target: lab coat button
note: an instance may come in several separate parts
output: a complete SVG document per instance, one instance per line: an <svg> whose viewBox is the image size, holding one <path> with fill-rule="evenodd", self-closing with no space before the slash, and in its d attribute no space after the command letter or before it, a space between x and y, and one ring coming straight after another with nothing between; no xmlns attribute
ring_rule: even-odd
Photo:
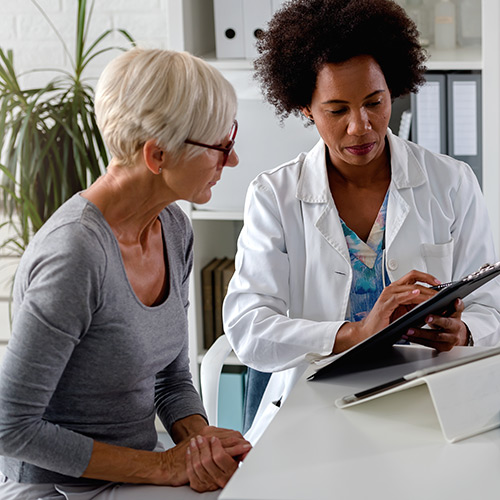
<svg viewBox="0 0 500 500"><path fill-rule="evenodd" d="M393 271L397 269L398 268L398 264L397 260L393 259L390 259L388 262L388 266L389 270Z"/></svg>

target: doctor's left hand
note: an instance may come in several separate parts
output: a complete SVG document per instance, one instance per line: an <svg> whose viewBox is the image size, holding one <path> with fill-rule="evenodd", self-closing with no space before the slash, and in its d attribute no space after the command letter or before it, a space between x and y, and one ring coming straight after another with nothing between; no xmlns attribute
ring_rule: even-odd
<svg viewBox="0 0 500 500"><path fill-rule="evenodd" d="M457 299L454 304L455 308L455 312L448 317L444 317L433 315L426 317L426 323L430 328L411 328L403 338L415 343L434 348L441 352L448 351L457 346L464 346L468 344L469 334L468 328L461 319L462 312L464 311L464 305L462 299Z"/></svg>

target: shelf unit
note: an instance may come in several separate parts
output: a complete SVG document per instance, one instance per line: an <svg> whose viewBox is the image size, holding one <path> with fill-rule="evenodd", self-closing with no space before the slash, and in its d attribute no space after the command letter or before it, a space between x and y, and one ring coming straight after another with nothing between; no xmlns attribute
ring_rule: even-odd
<svg viewBox="0 0 500 500"><path fill-rule="evenodd" d="M201 268L215 256L222 257L233 257L236 252L236 245L238 236L243 224L243 214L239 212L214 212L198 210L187 207L187 212L191 219L195 236L193 272L191 276L190 291L189 325L190 331L190 351L191 369L195 383L198 383L199 373L199 364L205 352L203 345L203 319L201 292ZM230 356L226 364L240 364L235 356Z"/></svg>
<svg viewBox="0 0 500 500"><path fill-rule="evenodd" d="M482 111L483 191L491 220L496 246L500 250L500 29L500 2L496 0L482 0L482 46L460 47L452 51L437 51L431 46L427 48L429 54L428 69L434 71L456 71L479 70L482 74ZM192 221L195 235L195 258L191 284L190 333L190 349L191 365L194 381L198 380L199 362L204 352L202 338L200 269L214 256L230 256L236 249L236 240L242 224L242 213L236 212L204 211L186 204L185 209ZM221 71L252 71L252 61L236 59L216 60L215 55L215 39L213 31L213 0L167 0L168 10L168 47L177 50L187 50L204 58ZM233 359L227 363L238 362Z"/></svg>

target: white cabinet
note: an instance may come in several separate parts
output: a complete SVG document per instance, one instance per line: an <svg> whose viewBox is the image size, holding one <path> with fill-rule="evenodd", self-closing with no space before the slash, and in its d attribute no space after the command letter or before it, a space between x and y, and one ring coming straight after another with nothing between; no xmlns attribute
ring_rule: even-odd
<svg viewBox="0 0 500 500"><path fill-rule="evenodd" d="M496 0L482 0L482 45L462 47L452 51L435 51L432 46L427 48L430 56L427 66L429 70L448 71L480 70L482 74L482 114L483 190L491 219L496 246L500 250L500 28L500 2ZM195 234L195 258L191 290L190 327L190 353L194 380L198 381L198 365L203 349L200 270L214 256L230 256L235 252L237 236L242 224L242 210L228 212L216 210L207 211L185 204L184 208L191 217ZM167 30L169 48L190 51L205 58L223 72L252 72L252 62L244 59L215 60L215 43L212 0L167 0L168 9ZM271 144L259 144L258 147L271 147ZM224 178L219 186L224 190ZM432 0L425 0L432 4Z"/></svg>

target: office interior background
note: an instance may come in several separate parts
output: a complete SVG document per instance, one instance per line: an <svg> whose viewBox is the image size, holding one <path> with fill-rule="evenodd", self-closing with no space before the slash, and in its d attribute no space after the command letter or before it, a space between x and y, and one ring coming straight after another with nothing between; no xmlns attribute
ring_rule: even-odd
<svg viewBox="0 0 500 500"><path fill-rule="evenodd" d="M234 169L226 169L222 181L214 188L212 201L203 206L182 205L191 219L195 234L195 261L191 284L191 306L189 314L191 367L194 380L198 385L199 365L204 352L216 336L221 334L220 311L223 289L215 296L213 271L204 281L202 272L215 259L220 259L221 281L223 267L228 267L236 251L236 241L243 222L243 203L247 185L260 171L270 169L312 147L318 137L313 127L305 128L301 120L290 116L281 127L270 107L263 102L258 88L251 78L255 38L282 0L101 0L96 0L89 35L90 40L109 28L121 28L128 31L139 44L151 47L190 51L207 59L223 72L236 88L239 100L238 120L240 125L236 146L241 165ZM436 11L444 19L449 17L450 1L428 0L397 0L417 22L430 56L428 63L429 83L436 82L418 95L395 102L390 128L441 152L453 154L470 162L480 180L489 212L496 244L500 250L500 29L500 2L496 0L451 0L455 20L451 46L448 26L436 36L435 25ZM23 71L42 67L67 68L70 62L57 37L31 0L1 0L0 5L0 48L13 50L16 70ZM77 0L37 0L73 51ZM9 307L10 283L18 259L5 253L0 256L0 358L10 335ZM229 356L226 367L230 406L243 397L243 368L235 357ZM85 74L94 83L104 66L118 52L112 52L95 59ZM32 73L24 76L21 81L26 86L42 85L54 74ZM204 309L204 293L210 293L211 318ZM235 427L242 414L239 409L227 424ZM454 107L460 99L470 105L465 111ZM426 108L438 113L427 117L428 123L424 121ZM460 122L465 128L453 127L454 121ZM116 35L115 42L124 44Z"/></svg>

